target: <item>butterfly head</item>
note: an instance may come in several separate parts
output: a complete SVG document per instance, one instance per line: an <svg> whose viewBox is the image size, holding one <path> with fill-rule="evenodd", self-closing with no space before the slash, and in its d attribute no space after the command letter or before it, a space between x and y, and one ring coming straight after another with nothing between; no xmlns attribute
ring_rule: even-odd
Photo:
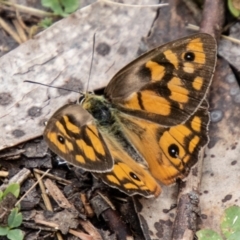
<svg viewBox="0 0 240 240"><path fill-rule="evenodd" d="M98 126L106 126L104 127L111 125L113 120L113 116L110 103L102 96L100 96L90 93L89 93L82 97L80 97L80 104L82 107L84 109L91 114L95 121Z"/></svg>

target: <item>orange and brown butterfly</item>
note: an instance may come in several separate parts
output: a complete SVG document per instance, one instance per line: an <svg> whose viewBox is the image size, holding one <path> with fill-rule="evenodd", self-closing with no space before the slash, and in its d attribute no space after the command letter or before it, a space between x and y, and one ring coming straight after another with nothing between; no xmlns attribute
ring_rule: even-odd
<svg viewBox="0 0 240 240"><path fill-rule="evenodd" d="M208 142L208 129L209 117L205 97L210 85L216 62L216 43L213 37L207 34L200 33L177 40L156 48L144 54L119 71L112 79L105 89L103 97L88 93L84 94L80 104L68 104L57 110L49 120L44 132L44 136L51 150L70 163L93 173L94 177L99 177L107 184L120 190L129 195L139 194L145 197L159 196L161 189L159 182L168 185L172 183L177 179L185 177L190 167L196 163L200 149Z"/></svg>

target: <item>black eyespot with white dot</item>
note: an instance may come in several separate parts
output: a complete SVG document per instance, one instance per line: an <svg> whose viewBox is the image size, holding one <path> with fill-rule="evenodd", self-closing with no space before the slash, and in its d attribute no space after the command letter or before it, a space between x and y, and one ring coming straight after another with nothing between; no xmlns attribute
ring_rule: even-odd
<svg viewBox="0 0 240 240"><path fill-rule="evenodd" d="M140 181L140 180L137 175L132 172L130 172L130 176L135 180Z"/></svg>
<svg viewBox="0 0 240 240"><path fill-rule="evenodd" d="M189 62L193 62L195 59L195 54L192 52L186 52L184 55L184 59Z"/></svg>
<svg viewBox="0 0 240 240"><path fill-rule="evenodd" d="M171 157L176 158L179 156L179 147L175 144L171 144L168 148L168 152Z"/></svg>
<svg viewBox="0 0 240 240"><path fill-rule="evenodd" d="M65 139L60 135L58 135L57 138L60 143L63 144L65 143Z"/></svg>

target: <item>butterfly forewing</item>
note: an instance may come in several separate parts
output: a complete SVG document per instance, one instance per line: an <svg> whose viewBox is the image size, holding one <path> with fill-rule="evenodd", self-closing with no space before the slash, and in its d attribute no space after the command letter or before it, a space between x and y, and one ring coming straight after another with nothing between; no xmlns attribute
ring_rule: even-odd
<svg viewBox="0 0 240 240"><path fill-rule="evenodd" d="M207 34L202 33L177 40L159 47L143 55L128 65L115 75L107 87L105 91L106 96L112 101L119 110L133 116L149 120L160 124L164 126L173 126L182 123L192 115L201 104L210 85L216 61L216 44L214 38Z"/></svg>
<svg viewBox="0 0 240 240"><path fill-rule="evenodd" d="M91 115L79 105L74 104L72 105L66 105L58 110L51 118L48 122L44 132L44 137L50 149L57 154L62 158L67 161L86 170L97 172L103 172L110 171L113 166L113 161L110 153L102 137L95 124Z"/></svg>

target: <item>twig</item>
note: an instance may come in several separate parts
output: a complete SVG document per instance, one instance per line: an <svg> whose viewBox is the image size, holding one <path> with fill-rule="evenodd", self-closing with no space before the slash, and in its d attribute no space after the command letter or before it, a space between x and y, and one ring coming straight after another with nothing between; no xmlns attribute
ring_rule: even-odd
<svg viewBox="0 0 240 240"><path fill-rule="evenodd" d="M80 193L80 198L83 204L85 210L88 217L92 217L94 216L94 212L90 204L87 199L86 195L82 193Z"/></svg>
<svg viewBox="0 0 240 240"><path fill-rule="evenodd" d="M54 175L50 173L48 173L45 175L49 177L48 178L55 180L56 180L60 183L66 185L68 185L72 183L71 181L64 179L60 177ZM34 172L41 174L44 174L44 172L38 169L34 169Z"/></svg>
<svg viewBox="0 0 240 240"><path fill-rule="evenodd" d="M72 208L73 210L74 206L70 204L68 200L67 200L63 194L55 184L49 179L47 179L44 183L49 192L52 197L61 208L65 208L67 209Z"/></svg>
<svg viewBox="0 0 240 240"><path fill-rule="evenodd" d="M63 238L60 232L58 231L57 230L56 235L58 240L63 240Z"/></svg>
<svg viewBox="0 0 240 240"><path fill-rule="evenodd" d="M30 170L29 170L25 168L23 168L23 169L11 178L7 184L3 184L0 186L0 190L3 191L12 183L17 183L21 185L29 176L31 174Z"/></svg>
<svg viewBox="0 0 240 240"><path fill-rule="evenodd" d="M41 231L45 231L50 232L50 231L52 232L56 232L56 229L49 227L45 227L37 225L35 224L37 223L27 222L23 222L22 225L23 226L27 228Z"/></svg>
<svg viewBox="0 0 240 240"><path fill-rule="evenodd" d="M94 240L93 237L81 231L80 230L76 231L72 229L69 229L69 233L70 233L75 236L83 240Z"/></svg>
<svg viewBox="0 0 240 240"><path fill-rule="evenodd" d="M35 223L41 224L52 228L58 230L59 230L59 225L53 222L51 222L39 219L35 219Z"/></svg>
<svg viewBox="0 0 240 240"><path fill-rule="evenodd" d="M116 233L117 239L131 239L132 236L131 235L130 231L127 226L126 223L123 222L119 213L118 212L118 211L112 209L111 206L109 206L105 199L102 199L101 195L96 195L95 197L90 200L92 206L95 211L97 216L102 216L104 220L108 225L111 230L111 231Z"/></svg>
<svg viewBox="0 0 240 240"><path fill-rule="evenodd" d="M221 35L221 37L230 41L234 43L240 44L240 40L229 36Z"/></svg>
<svg viewBox="0 0 240 240"><path fill-rule="evenodd" d="M56 235L58 240L63 240L63 238L60 232L58 231L57 230Z"/></svg>
<svg viewBox="0 0 240 240"><path fill-rule="evenodd" d="M19 44L23 43L22 42L20 38L16 32L17 31L14 31L10 25L2 18L0 16L0 24L5 31L10 35L11 35L12 38Z"/></svg>
<svg viewBox="0 0 240 240"><path fill-rule="evenodd" d="M34 172L34 174L37 180L37 182L39 185L42 193L41 195L43 199L45 205L47 209L47 210L52 211L53 211L52 205L48 196L46 192L45 187L42 181L43 176L45 176L48 174L46 173L50 171L50 168L47 172L40 177L40 175L38 173Z"/></svg>
<svg viewBox="0 0 240 240"><path fill-rule="evenodd" d="M97 230L91 223L92 222L87 221L79 220L79 222L83 228L88 234L89 232L90 237L91 235L93 239L96 240L102 240L102 238L98 231Z"/></svg>
<svg viewBox="0 0 240 240"><path fill-rule="evenodd" d="M240 40L229 36L223 35L221 35L221 38L226 39L234 43L240 44ZM187 28L195 31L199 31L200 28L197 26L192 24L188 24L187 27Z"/></svg>
<svg viewBox="0 0 240 240"><path fill-rule="evenodd" d="M33 186L23 195L15 205L15 206L19 204L26 195L38 184L38 180L34 185L33 183ZM42 175L40 179L42 179L45 175L47 173L51 170L49 169L48 169L45 174ZM28 169L29 173L30 175L30 172Z"/></svg>
<svg viewBox="0 0 240 240"><path fill-rule="evenodd" d="M100 195L103 200L114 210L116 210L116 209L114 205L112 203L108 198L109 197L107 197L99 191L97 191L98 195Z"/></svg>
<svg viewBox="0 0 240 240"><path fill-rule="evenodd" d="M16 8L16 19L17 19L19 23L23 30L24 29L27 33L29 30L29 29L26 25L22 19L22 18L18 10Z"/></svg>
<svg viewBox="0 0 240 240"><path fill-rule="evenodd" d="M9 173L8 171L0 171L0 177L6 177L10 174Z"/></svg>
<svg viewBox="0 0 240 240"><path fill-rule="evenodd" d="M13 152L9 152L9 151L5 153L0 154L0 158L4 158L4 160L12 160L18 158L20 158L21 154L25 152L27 150L23 149L19 149L21 150L17 150Z"/></svg>
<svg viewBox="0 0 240 240"><path fill-rule="evenodd" d="M18 21L19 20L14 19L13 22L14 25L16 30L17 30L18 35L21 40L21 44L22 43L28 40L26 35L23 29Z"/></svg>

